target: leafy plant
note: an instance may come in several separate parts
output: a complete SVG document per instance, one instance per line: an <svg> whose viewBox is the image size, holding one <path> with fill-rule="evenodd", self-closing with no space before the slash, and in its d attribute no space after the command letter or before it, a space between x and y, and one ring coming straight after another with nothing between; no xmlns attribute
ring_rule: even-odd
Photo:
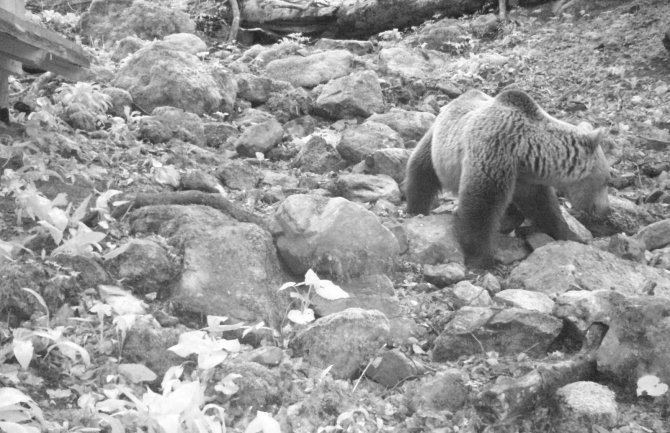
<svg viewBox="0 0 670 433"><path fill-rule="evenodd" d="M310 269L305 275L305 280L299 283L291 282L287 282L280 287L278 291L290 290L290 296L298 301L299 308L290 310L287 315L288 319L297 324L306 324L315 320L314 313L310 306L312 302L312 298L315 294L329 300L341 299L349 297L349 294L344 291L330 280L321 280L314 271Z"/></svg>
<svg viewBox="0 0 670 433"><path fill-rule="evenodd" d="M7 433L39 433L45 425L42 412L38 405L28 396L15 388L7 387L2 387L0 390L0 430Z"/></svg>

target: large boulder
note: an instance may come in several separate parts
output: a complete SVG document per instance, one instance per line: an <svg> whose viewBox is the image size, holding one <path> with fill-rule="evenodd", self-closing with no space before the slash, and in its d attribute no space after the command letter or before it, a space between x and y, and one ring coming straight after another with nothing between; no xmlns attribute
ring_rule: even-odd
<svg viewBox="0 0 670 433"><path fill-rule="evenodd" d="M134 102L146 111L150 111L159 106L173 106L199 115L217 111L232 112L237 90L236 84L231 74L221 67L208 67L193 54L172 48L168 45L159 43L151 44L141 49L129 57L114 79L114 85L129 91L133 97Z"/></svg>
<svg viewBox="0 0 670 433"><path fill-rule="evenodd" d="M164 237L182 253L182 264L171 299L179 310L202 315L212 314L226 316L236 321L255 322L262 320L278 323L285 311L276 291L286 279L282 272L271 235L257 225L239 222L210 207L168 205L143 207L131 213L130 222L133 233L154 233Z"/></svg>
<svg viewBox="0 0 670 433"><path fill-rule="evenodd" d="M383 226L375 215L359 204L351 202L343 198L328 198L317 196L300 194L290 196L280 205L275 215L281 231L276 241L279 254L292 272L301 275L311 268L318 273L345 280L358 276L384 273L391 270L399 254L398 242L390 230Z"/></svg>

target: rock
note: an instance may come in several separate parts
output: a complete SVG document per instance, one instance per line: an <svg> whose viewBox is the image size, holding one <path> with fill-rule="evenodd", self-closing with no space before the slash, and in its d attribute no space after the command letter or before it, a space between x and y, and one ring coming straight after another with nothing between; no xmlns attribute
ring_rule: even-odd
<svg viewBox="0 0 670 433"><path fill-rule="evenodd" d="M215 122L203 122L203 126L206 146L216 148L222 147L229 143L234 141L240 134L237 128L229 123Z"/></svg>
<svg viewBox="0 0 670 433"><path fill-rule="evenodd" d="M541 292L551 296L577 289L593 290L604 289L614 290L627 295L643 294L651 291L658 296L670 298L670 278L660 270L618 258L610 253L602 251L594 247L570 241L559 241L537 249L530 256L511 271L507 281L507 287Z"/></svg>
<svg viewBox="0 0 670 433"><path fill-rule="evenodd" d="M423 267L423 273L425 280L439 287L442 287L454 284L465 279L466 268L460 263L448 263L433 265L428 264Z"/></svg>
<svg viewBox="0 0 670 433"><path fill-rule="evenodd" d="M363 202L372 202L380 199L384 199L396 204L401 203L401 194L397 183L391 177L384 175L372 175L348 173L344 173L339 175L334 183L333 193L352 201Z"/></svg>
<svg viewBox="0 0 670 433"><path fill-rule="evenodd" d="M142 39L147 40L159 39L168 34L175 33L193 33L195 29L195 24L189 17L187 13L165 5L139 0L95 0L90 5L88 11L82 14L79 24L82 36L89 40L103 40L108 44L128 36L135 35Z"/></svg>
<svg viewBox="0 0 670 433"><path fill-rule="evenodd" d="M276 346L260 346L249 351L241 353L240 358L245 361L255 362L264 366L271 367L279 365L284 356L284 351L280 348Z"/></svg>
<svg viewBox="0 0 670 433"><path fill-rule="evenodd" d="M114 50L111 57L114 61L118 62L122 60L131 54L136 52L148 44L148 42L137 37L132 35L123 38L115 43Z"/></svg>
<svg viewBox="0 0 670 433"><path fill-rule="evenodd" d="M667 248L663 248L654 250L652 257L649 261L649 265L652 266L670 271L670 248L666 247Z"/></svg>
<svg viewBox="0 0 670 433"><path fill-rule="evenodd" d="M295 86L307 87L311 88L319 84L326 83L334 79L348 75L352 68L353 56L349 51L343 50L335 50L317 53L305 57L301 56L291 56L271 61L265 67L266 72L272 79L288 82Z"/></svg>
<svg viewBox="0 0 670 433"><path fill-rule="evenodd" d="M620 258L640 263L646 263L645 254L645 246L643 242L633 237L629 237L624 234L618 234L611 237L607 250L609 252Z"/></svg>
<svg viewBox="0 0 670 433"><path fill-rule="evenodd" d="M470 30L476 37L481 38L491 38L495 37L498 32L499 22L498 17L494 14L491 13L487 14L479 15L470 22Z"/></svg>
<svg viewBox="0 0 670 433"><path fill-rule="evenodd" d="M468 42L472 37L465 23L456 19L450 18L446 18L426 26L418 33L418 43L425 49L442 51L447 53L456 54L461 54L468 49Z"/></svg>
<svg viewBox="0 0 670 433"><path fill-rule="evenodd" d="M568 325L567 329L578 339L584 338L589 327L596 322L609 326L614 310L613 305L621 302L622 295L609 290L597 290L593 291L583 290L573 290L559 295L556 299L553 313L556 317L561 319Z"/></svg>
<svg viewBox="0 0 670 433"><path fill-rule="evenodd" d="M561 206L561 214L567 223L570 230L571 230L576 234L584 241L588 241L594 238L593 237L592 233L579 221L571 214L568 212L564 206Z"/></svg>
<svg viewBox="0 0 670 433"><path fill-rule="evenodd" d="M290 173L284 172L279 172L267 169L269 170L263 170L262 185L272 186L276 186L285 189L294 189L298 188L299 181L297 177L296 177Z"/></svg>
<svg viewBox="0 0 670 433"><path fill-rule="evenodd" d="M494 295L500 292L502 288L501 284L498 278L492 274L487 272L484 276L482 276L480 280L478 285L486 289L489 293Z"/></svg>
<svg viewBox="0 0 670 433"><path fill-rule="evenodd" d="M250 127L256 124L262 123L276 118L274 115L268 112L253 108L247 108L241 113L235 117L235 121L238 126L243 129Z"/></svg>
<svg viewBox="0 0 670 433"><path fill-rule="evenodd" d="M184 330L177 328L163 328L150 316L140 316L135 320L130 328L126 332L123 344L124 362L140 363L145 366L162 378L169 368L181 364L184 360L173 352L168 349L178 343L179 336Z"/></svg>
<svg viewBox="0 0 670 433"><path fill-rule="evenodd" d="M605 429L610 429L617 426L618 416L618 410L614 392L607 387L593 382L581 381L568 384L558 389L555 395L555 415L552 423L557 433L591 433L594 425L598 425Z"/></svg>
<svg viewBox="0 0 670 433"><path fill-rule="evenodd" d="M455 313L444 329L435 341L435 345L433 351L433 360L437 362L447 360L454 360L463 355L468 355L476 353L481 353L483 350L479 343L472 336L476 333L494 316L495 312L492 308L484 307L472 307L466 306L455 312Z"/></svg>
<svg viewBox="0 0 670 433"><path fill-rule="evenodd" d="M363 71L332 80L324 85L315 103L314 107L318 114L333 119L339 119L357 117L367 117L374 113L383 111L384 105L382 92L378 77L373 71Z"/></svg>
<svg viewBox="0 0 670 433"><path fill-rule="evenodd" d="M269 46L255 45L246 50L240 59L241 62L252 62L254 66L260 67L264 67L270 62L276 59L280 59L300 53L304 53L304 48L301 44L291 41L283 42Z"/></svg>
<svg viewBox="0 0 670 433"><path fill-rule="evenodd" d="M524 259L528 256L530 252L524 240L516 237L506 236L508 235L498 234L495 241L494 257L497 261L507 265Z"/></svg>
<svg viewBox="0 0 670 433"><path fill-rule="evenodd" d="M399 253L398 242L393 234L381 224L376 216L360 205L341 198L330 198L299 194L290 196L278 207L275 218L281 229L276 241L279 254L294 274L302 275L311 268L324 277L329 276L344 280L361 275L382 274L392 269Z"/></svg>
<svg viewBox="0 0 670 433"><path fill-rule="evenodd" d="M512 355L520 353L526 353L531 356L543 356L552 342L559 334L562 328L562 322L553 316L535 311L516 308L505 309L495 314L492 309L481 307L466 307L459 309L456 314L436 340L433 355L433 361L454 360L461 356L494 350L503 355Z"/></svg>
<svg viewBox="0 0 670 433"><path fill-rule="evenodd" d="M194 55L203 52L207 52L207 44L200 38L194 34L190 33L174 33L165 36L161 44L172 49L187 52Z"/></svg>
<svg viewBox="0 0 670 433"><path fill-rule="evenodd" d="M445 296L448 302L456 308L460 308L464 306L487 307L493 303L487 291L481 287L474 285L468 281L460 281L453 286L444 290Z"/></svg>
<svg viewBox="0 0 670 433"><path fill-rule="evenodd" d="M368 378L388 388L392 388L404 380L413 376L417 376L421 371L418 365L406 355L398 349L393 349L385 352L372 363L365 373Z"/></svg>
<svg viewBox="0 0 670 433"><path fill-rule="evenodd" d="M258 410L270 410L270 408L281 403L282 395L282 380L278 369L272 369L255 362L238 360L230 358L215 368L213 373L207 383L207 387L211 388L222 383L224 378L231 374L237 376L234 380L235 385L239 388L235 395L235 404L242 408L249 408L255 412Z"/></svg>
<svg viewBox="0 0 670 433"><path fill-rule="evenodd" d="M374 52L374 44L370 41L338 39L319 38L314 45L315 49L326 50L346 50L356 55L360 56Z"/></svg>
<svg viewBox="0 0 670 433"><path fill-rule="evenodd" d="M319 319L302 330L289 342L289 347L293 349L296 356L302 356L312 366L318 368L325 368L332 365L331 374L335 379L350 379L373 358L388 340L390 330L388 320L384 314L374 310L365 310L357 308L352 308ZM331 338L336 335L346 336L346 338Z"/></svg>
<svg viewBox="0 0 670 433"><path fill-rule="evenodd" d="M133 103L131 94L124 89L113 87L109 87L102 90L103 93L109 96L111 105L108 110L108 113L114 116L125 118L126 116L126 109L130 115Z"/></svg>
<svg viewBox="0 0 670 433"><path fill-rule="evenodd" d="M243 73L235 76L238 90L238 97L248 101L252 103L252 106L256 106L265 103L269 99L272 86L272 80L266 77L260 77L250 73Z"/></svg>
<svg viewBox="0 0 670 433"><path fill-rule="evenodd" d="M239 222L210 207L169 205L144 207L132 212L130 216L131 229L133 233L155 233L168 239L169 243L183 252L181 276L175 283L171 300L179 310L202 315L211 314L228 316L233 321L255 322L263 320L278 324L285 313L286 302L279 297L277 290L287 278L283 275L270 233L253 224Z"/></svg>
<svg viewBox="0 0 670 433"><path fill-rule="evenodd" d="M368 155L365 159L366 172L372 174L380 174L389 176L395 180L400 185L404 179L407 163L411 154L411 150L407 149L393 148L386 148L377 150Z"/></svg>
<svg viewBox="0 0 670 433"><path fill-rule="evenodd" d="M653 375L658 377L662 383L670 383L670 334L668 330L668 318L670 314L670 299L653 296L635 296L633 297L612 297L613 309L610 316L609 329L596 353L597 370L601 374L614 379L618 382L634 388L639 378L645 375Z"/></svg>
<svg viewBox="0 0 670 433"><path fill-rule="evenodd" d="M239 155L249 157L254 157L256 153L265 153L279 143L283 136L284 131L280 123L275 118L252 126L246 129L238 138L235 143L235 149Z"/></svg>
<svg viewBox="0 0 670 433"><path fill-rule="evenodd" d="M467 377L465 377L461 371L455 368L450 368L439 372L431 377L423 377L419 383L412 387L408 393L411 397L416 407L420 408L424 411L433 412L438 412L446 410L454 412L463 407L468 399Z"/></svg>
<svg viewBox="0 0 670 433"><path fill-rule="evenodd" d="M166 142L174 138L201 146L205 146L205 134L203 124L201 120L196 114L187 112L181 109L167 106L155 108L152 112L151 116L142 118L139 128L140 133L140 137L154 143Z"/></svg>
<svg viewBox="0 0 670 433"><path fill-rule="evenodd" d="M157 43L152 43L130 56L113 81L113 85L128 90L137 104L145 110L150 111L159 106L173 106L198 115L217 111L232 112L237 90L235 82L231 74L221 67L209 67L199 60L195 55L182 51L172 49Z"/></svg>
<svg viewBox="0 0 670 433"><path fill-rule="evenodd" d="M507 306L536 311L547 314L551 314L554 308L554 301L548 296L542 293L525 290L513 289L507 289L501 291L494 296L493 300Z"/></svg>
<svg viewBox="0 0 670 433"><path fill-rule="evenodd" d="M547 234L540 232L534 232L524 237L526 244L530 247L531 251L533 251L551 243L555 241L552 237Z"/></svg>
<svg viewBox="0 0 670 433"><path fill-rule="evenodd" d="M409 249L407 255L407 259L416 263L433 265L439 263L452 262L463 263L463 255L453 234L453 226L455 219L454 215L446 214L434 214L427 216L418 216L406 219L404 225L409 245Z"/></svg>
<svg viewBox="0 0 670 433"><path fill-rule="evenodd" d="M419 141L432 125L435 119L435 115L431 113L416 111L409 111L397 108L393 108L386 113L374 114L367 119L367 121L381 123L387 125L400 134L401 138L406 141Z"/></svg>
<svg viewBox="0 0 670 433"><path fill-rule="evenodd" d="M214 175L198 169L188 169L180 176L180 184L179 186L181 190L193 190L214 193L218 192L220 188L220 184L218 180Z"/></svg>
<svg viewBox="0 0 670 433"><path fill-rule="evenodd" d="M670 219L664 219L666 220L659 221L642 228L638 232L634 237L642 242L647 250L653 250L670 245Z"/></svg>
<svg viewBox="0 0 670 433"><path fill-rule="evenodd" d="M93 257L81 255L63 254L58 254L52 259L61 266L72 270L78 284L84 287L95 287L101 284L107 284L111 282L110 277L104 267Z"/></svg>
<svg viewBox="0 0 670 433"><path fill-rule="evenodd" d="M307 91L301 87L294 87L287 83L279 82L273 82L273 88L266 103L264 104L264 108L274 114L279 121L283 123L302 116L312 112L313 99ZM276 85L279 83L284 85Z"/></svg>
<svg viewBox="0 0 670 433"><path fill-rule="evenodd" d="M390 148L403 148L402 141L399 135L389 127L383 124L374 122L366 122L347 129L343 132L341 139L336 148L342 157L350 163L357 163L364 160L367 156L372 154L379 149Z"/></svg>
<svg viewBox="0 0 670 433"><path fill-rule="evenodd" d="M242 160L229 160L216 171L216 177L226 186L232 189L247 191L257 187L262 178L262 175L258 169L247 162Z"/></svg>
<svg viewBox="0 0 670 433"><path fill-rule="evenodd" d="M399 75L409 80L416 79L438 78L438 71L444 68L449 60L448 55L434 50L419 49L407 47L391 47L382 49L379 54L379 64L380 70L386 74L393 75Z"/></svg>
<svg viewBox="0 0 670 433"><path fill-rule="evenodd" d="M315 131L317 124L316 120L311 116L307 115L288 121L283 125L285 133L289 136L296 138L301 138L310 135Z"/></svg>
<svg viewBox="0 0 670 433"><path fill-rule="evenodd" d="M179 269L162 246L150 240L140 239L134 239L118 248L115 258L107 260L108 268L116 280L122 280L126 286L142 294L154 292L161 297L169 292L172 284L178 276Z"/></svg>
<svg viewBox="0 0 670 433"><path fill-rule="evenodd" d="M333 171L337 171L343 168L346 164L338 152L321 137L315 134L304 144L295 159L292 165L299 168L303 171L307 171L322 174Z"/></svg>

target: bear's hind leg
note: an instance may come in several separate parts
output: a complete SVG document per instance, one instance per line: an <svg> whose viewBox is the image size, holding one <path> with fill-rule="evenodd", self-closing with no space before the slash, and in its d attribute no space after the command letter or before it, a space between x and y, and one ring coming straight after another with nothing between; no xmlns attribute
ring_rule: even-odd
<svg viewBox="0 0 670 433"><path fill-rule="evenodd" d="M570 240L583 241L580 237L570 230L568 225L561 213L560 205L555 190L551 187L546 185L532 184L526 184L518 182L514 195L513 202L527 218L531 219L535 225L543 232L558 240Z"/></svg>
<svg viewBox="0 0 670 433"><path fill-rule="evenodd" d="M500 221L510 202L514 185L514 178L511 172L502 168L496 168L496 178L492 178L483 174L482 170L467 170L462 177L457 214L456 231L456 236L464 253L466 266L477 268L489 268L494 265L493 250L493 239L498 230Z"/></svg>
<svg viewBox="0 0 670 433"><path fill-rule="evenodd" d="M431 154L433 131L432 126L427 133L422 138L412 153L407 165L406 174L404 183L405 189L405 195L407 199L407 213L412 214L428 214L433 200L441 188L441 185L436 173L433 163Z"/></svg>

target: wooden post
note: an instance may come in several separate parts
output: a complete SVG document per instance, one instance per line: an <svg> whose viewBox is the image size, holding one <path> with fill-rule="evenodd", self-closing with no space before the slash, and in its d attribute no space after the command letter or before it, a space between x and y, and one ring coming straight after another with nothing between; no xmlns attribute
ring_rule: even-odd
<svg viewBox="0 0 670 433"><path fill-rule="evenodd" d="M8 82L10 73L14 73L21 70L21 65L16 61L8 59L4 59L0 57L0 121L9 124L9 93ZM25 0L0 0L0 8L8 11L22 18L25 13Z"/></svg>
<svg viewBox="0 0 670 433"><path fill-rule="evenodd" d="M506 1L508 0L499 0L499 20L503 23L507 21L507 8Z"/></svg>

